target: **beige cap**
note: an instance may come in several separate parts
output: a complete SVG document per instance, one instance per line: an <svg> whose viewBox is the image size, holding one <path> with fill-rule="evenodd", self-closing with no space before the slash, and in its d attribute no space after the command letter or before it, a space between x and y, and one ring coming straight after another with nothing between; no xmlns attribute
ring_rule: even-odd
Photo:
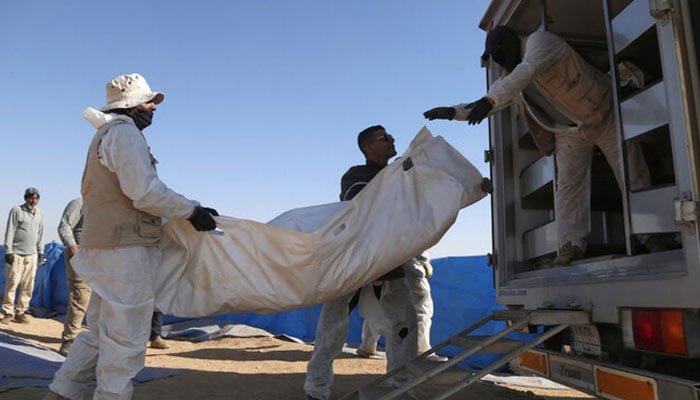
<svg viewBox="0 0 700 400"><path fill-rule="evenodd" d="M106 84L106 96L107 104L99 110L106 111L117 109L133 108L143 103L152 101L157 104L161 103L164 99L164 95L159 92L153 92L143 76L137 73L122 75L118 76Z"/></svg>

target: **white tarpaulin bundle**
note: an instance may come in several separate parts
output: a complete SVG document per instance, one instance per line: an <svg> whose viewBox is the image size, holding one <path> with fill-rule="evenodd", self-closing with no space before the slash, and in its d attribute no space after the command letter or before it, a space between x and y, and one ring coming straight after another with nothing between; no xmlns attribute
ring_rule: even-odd
<svg viewBox="0 0 700 400"><path fill-rule="evenodd" d="M434 137L424 126L401 157L387 166L352 201L304 208L288 211L267 224L229 217L216 217L217 225L224 233L196 232L187 221L175 220L165 223L162 247L162 265L156 281L156 307L167 314L184 317L197 317L230 312L270 313L315 305L355 290L400 265L409 259L436 244L454 222L460 209L484 197L481 173L441 137Z"/></svg>

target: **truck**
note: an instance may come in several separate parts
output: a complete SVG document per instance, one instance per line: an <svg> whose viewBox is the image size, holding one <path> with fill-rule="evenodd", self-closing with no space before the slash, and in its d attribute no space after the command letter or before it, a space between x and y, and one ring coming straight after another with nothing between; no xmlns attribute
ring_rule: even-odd
<svg viewBox="0 0 700 400"><path fill-rule="evenodd" d="M610 76L621 163L626 179L630 174L629 146L640 148L652 178L648 186L631 188L627 178L621 191L603 155L596 151L592 160L591 229L586 257L563 267L552 263L558 250L555 194L557 190L555 156L542 156L514 106L489 117L489 147L485 152L493 183L492 208L493 251L489 255L489 263L493 268L497 302L509 310L582 311L588 319L573 324L517 358L521 368L600 397L613 399L634 398L674 400L698 399L700 376L700 262L698 234L698 213L700 209L700 84L698 46L700 42L700 0L492 0L478 26L486 32L496 26L507 25L524 37L540 29L560 36L588 62ZM482 60L488 86L504 72L491 60ZM549 329L549 325L528 328Z"/></svg>
<svg viewBox="0 0 700 400"><path fill-rule="evenodd" d="M612 101L604 106L613 108L621 177L619 183L601 150L595 150L591 162L591 231L585 256L566 265L554 262L559 248L556 213L557 175L555 154L543 155L514 104L498 110L488 117L489 142L483 157L490 167L492 231L493 248L486 258L493 271L497 304L503 307L439 344L412 361L350 395L347 399L450 398L472 383L506 365L606 399L700 400L700 244L698 237L700 206L700 83L698 45L700 41L700 0L492 0L478 25L485 33L498 26L508 26L523 38L537 31L551 32L563 39L588 63L609 76ZM462 361L477 353L500 355L483 369L464 372ZM492 85L505 71L490 58L482 58L487 87ZM424 362L427 356L448 347L459 348L457 355L438 365ZM637 173L640 157L650 172L643 185L631 185L630 173ZM495 334L478 335L480 328L493 323L500 324ZM391 387L390 378L400 373L410 378L398 387Z"/></svg>

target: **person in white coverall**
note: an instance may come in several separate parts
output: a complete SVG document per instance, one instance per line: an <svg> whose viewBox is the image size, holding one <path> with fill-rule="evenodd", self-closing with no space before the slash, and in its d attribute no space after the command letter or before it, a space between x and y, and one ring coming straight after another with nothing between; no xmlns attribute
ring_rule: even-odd
<svg viewBox="0 0 700 400"><path fill-rule="evenodd" d="M430 338L430 332L434 308L433 303L430 284L428 280L432 275L433 270L428 253L425 252L413 258L402 266L409 286L417 318L417 352L421 354L431 349ZM362 330L362 341L357 351L358 356L366 358L382 358L377 352L377 341L381 335L373 328L370 320L364 320ZM426 359L430 361L443 362L448 358L432 353Z"/></svg>
<svg viewBox="0 0 700 400"><path fill-rule="evenodd" d="M162 93L152 91L144 78L138 74L117 76L106 85L107 105L100 110L87 109L83 115L98 130L89 147L81 187L83 202L83 231L80 248L71 260L74 269L93 290L86 316L91 330L79 334L72 345L65 361L55 375L46 399L130 399L133 393L132 378L144 367L146 346L151 330L151 319L154 309L154 277L158 272L160 257L161 218L188 219L197 231L213 230L217 226L212 215L218 215L215 210L203 207L168 188L158 177L155 166L156 162L142 132L151 122L153 113L165 97Z"/></svg>
<svg viewBox="0 0 700 400"><path fill-rule="evenodd" d="M558 230L558 254L553 263L567 266L571 261L585 257L587 249L587 238L591 231L590 220L591 165L594 148L598 147L607 159L622 191L624 192L611 90L610 77L589 64L569 45L561 38L549 32L539 31L533 33L522 43L516 32L507 26L498 26L488 33L482 60L491 59L505 70L504 75L492 84L486 96L472 103L430 109L423 114L428 119L449 119L466 120L470 124L478 124L486 117L514 103L540 151L545 155L554 154L557 168L555 216ZM632 190L650 185L649 169L638 147L628 146L629 185Z"/></svg>
<svg viewBox="0 0 700 400"><path fill-rule="evenodd" d="M65 247L64 258L66 270L68 293L68 301L63 330L61 337L62 341L58 353L65 356L78 333L82 331L83 322L91 293L90 288L73 269L70 259L78 252L83 223L82 198L78 197L71 200L65 208L58 226L58 235ZM152 328L149 342L150 348L163 349L169 348L163 339L161 334L163 317L161 312L153 311Z"/></svg>
<svg viewBox="0 0 700 400"><path fill-rule="evenodd" d="M333 361L340 354L347 335L349 323L349 314L359 301L361 315L372 322L372 326L386 339L387 371L394 370L417 356L417 342L416 315L402 265L375 281L363 287L356 293L351 293L324 304L318 322L313 352L307 367L307 372L304 388L307 399L325 400L330 398L333 375ZM363 130L358 136L358 145L366 159L366 164L352 167L342 176L340 200L351 200L377 174L388 164L388 160L396 154L393 137L381 126L376 125ZM405 380L405 376L397 375L395 380L397 384Z"/></svg>

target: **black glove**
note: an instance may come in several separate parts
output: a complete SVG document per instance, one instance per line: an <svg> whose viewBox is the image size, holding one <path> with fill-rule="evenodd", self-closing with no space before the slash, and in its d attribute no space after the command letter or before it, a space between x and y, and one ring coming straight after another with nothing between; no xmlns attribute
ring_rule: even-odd
<svg viewBox="0 0 700 400"><path fill-rule="evenodd" d="M38 256L37 261L39 265L44 265L46 262L47 261L44 255L45 254L39 253Z"/></svg>
<svg viewBox="0 0 700 400"><path fill-rule="evenodd" d="M215 209L207 207L201 207L210 214L214 216L219 216L219 214Z"/></svg>
<svg viewBox="0 0 700 400"><path fill-rule="evenodd" d="M470 104L472 106L466 118L467 122L471 125L477 124L481 122L488 114L492 110L493 106L487 99L488 98L484 97Z"/></svg>
<svg viewBox="0 0 700 400"><path fill-rule="evenodd" d="M14 255L12 254L5 254L5 261L6 265L9 265L14 263Z"/></svg>
<svg viewBox="0 0 700 400"><path fill-rule="evenodd" d="M214 230L216 227L216 223L211 214L218 215L218 214L215 210L198 206L197 205L192 215L188 219L197 231L205 231Z"/></svg>
<svg viewBox="0 0 700 400"><path fill-rule="evenodd" d="M483 177L481 185L480 187L482 191L488 194L489 194L493 193L493 189L494 190L492 181L488 178Z"/></svg>
<svg viewBox="0 0 700 400"><path fill-rule="evenodd" d="M427 111L423 113L424 117L429 120L440 119L446 119L451 120L455 117L456 111L451 107L437 107Z"/></svg>

